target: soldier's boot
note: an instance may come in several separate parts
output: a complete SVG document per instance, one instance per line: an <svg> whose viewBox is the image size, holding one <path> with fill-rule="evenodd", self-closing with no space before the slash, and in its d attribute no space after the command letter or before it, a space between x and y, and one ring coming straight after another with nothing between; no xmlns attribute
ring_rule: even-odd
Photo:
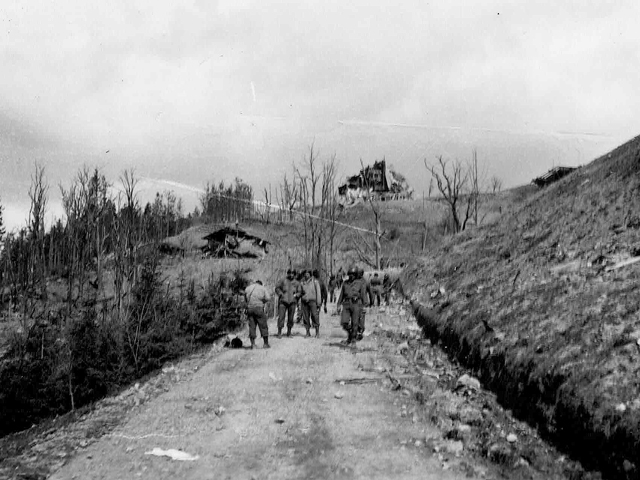
<svg viewBox="0 0 640 480"><path fill-rule="evenodd" d="M317 327L316 328L316 332L315 337L318 338L319 338L319 328L320 330L319 326Z"/></svg>
<svg viewBox="0 0 640 480"><path fill-rule="evenodd" d="M282 338L282 328L278 328L277 338L279 339Z"/></svg>
<svg viewBox="0 0 640 480"><path fill-rule="evenodd" d="M311 329L307 329L306 332L306 337L311 337L310 330Z"/></svg>
<svg viewBox="0 0 640 480"><path fill-rule="evenodd" d="M264 337L263 338L264 343L263 348L267 349L270 348L271 348L268 341L268 336L266 336Z"/></svg>
<svg viewBox="0 0 640 480"><path fill-rule="evenodd" d="M341 324L341 326L346 333L348 334L348 338L350 337L350 331L347 325ZM348 342L348 339L345 341L340 342L342 343Z"/></svg>
<svg viewBox="0 0 640 480"><path fill-rule="evenodd" d="M250 338L251 346L250 344L250 349L254 349L255 347L255 338Z"/></svg>
<svg viewBox="0 0 640 480"><path fill-rule="evenodd" d="M355 337L353 333L353 329L349 329L348 332L348 337L346 342L348 346L349 345L355 342Z"/></svg>
<svg viewBox="0 0 640 480"><path fill-rule="evenodd" d="M291 329L289 326L287 329L287 333L286 335L287 337L291 337Z"/></svg>

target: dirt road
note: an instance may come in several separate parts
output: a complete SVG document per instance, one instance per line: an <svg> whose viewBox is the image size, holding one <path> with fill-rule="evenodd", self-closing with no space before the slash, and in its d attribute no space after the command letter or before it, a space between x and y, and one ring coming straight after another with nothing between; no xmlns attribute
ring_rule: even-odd
<svg viewBox="0 0 640 480"><path fill-rule="evenodd" d="M160 479L345 478L468 478L463 472L443 471L442 464L425 446L425 438L439 436L434 427L408 415L401 416L400 396L384 384L384 373L362 371L363 366L375 367L378 362L376 351L368 350L375 341L370 337L359 344L355 353L338 345L345 337L335 316L323 315L321 337L308 339L302 336L304 329L296 325L293 338L271 338L272 349L261 349L262 341L258 339L258 349L228 349L197 371L187 382L177 384L171 390L140 407L139 411L118 429L83 451L77 457L53 475L53 479L113 479L136 478ZM193 461L178 461L146 454L155 448L178 449L199 458ZM342 385L335 380L354 378L367 383Z"/></svg>
<svg viewBox="0 0 640 480"><path fill-rule="evenodd" d="M340 344L345 338L337 316L322 315L321 338L303 338L304 329L296 324L293 339L271 337L272 349L263 349L259 338L257 349L225 349L202 357L194 368L193 360L185 360L173 373L182 372L171 383L157 379L164 392L133 407L114 430L78 447L54 469L53 479L231 479L418 478L422 479L501 478L598 478L572 474L580 469L539 439L533 430L513 419L497 405L492 396L471 384L460 389L461 371L447 360L444 353L421 338L415 323L401 306L394 311L370 311L366 338L353 349ZM148 454L155 449L175 449L196 459L184 461ZM135 400L145 385L120 396ZM246 330L240 337L247 344ZM271 320L270 332L276 328Z"/></svg>

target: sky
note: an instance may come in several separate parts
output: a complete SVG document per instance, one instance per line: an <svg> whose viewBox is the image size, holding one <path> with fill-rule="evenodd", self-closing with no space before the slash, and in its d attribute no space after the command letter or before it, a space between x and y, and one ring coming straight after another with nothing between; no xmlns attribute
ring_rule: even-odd
<svg viewBox="0 0 640 480"><path fill-rule="evenodd" d="M555 165L582 165L640 133L640 28L640 2L629 0L605 1L350 1L167 1L3 0L0 7L0 199L9 229L24 224L28 211L28 190L35 163L44 166L50 189L50 218L62 216L59 185L68 186L80 166L99 167L116 185L121 171L134 167L150 197L157 190L174 190L191 210L207 180L216 183L240 177L258 192L277 186L305 156L312 142L323 160L335 153L342 175L357 173L361 159L365 164L384 158L406 177L418 195L428 189L429 177L423 162L433 163L437 156L467 161L475 148L484 175L501 177L506 188L526 183Z"/></svg>

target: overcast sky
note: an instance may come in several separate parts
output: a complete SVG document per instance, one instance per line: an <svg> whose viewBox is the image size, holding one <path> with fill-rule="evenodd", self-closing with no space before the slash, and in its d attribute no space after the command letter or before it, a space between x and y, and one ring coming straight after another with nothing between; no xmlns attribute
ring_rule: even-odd
<svg viewBox="0 0 640 480"><path fill-rule="evenodd" d="M360 157L366 164L384 156L421 192L429 185L422 159L433 161L436 155L466 160L474 147L488 175L498 174L508 186L526 183L555 164L582 165L640 132L640 28L640 1L368 1L206 1L166 2L162 1L2 0L0 8L0 197L10 226L24 221L29 179L35 161L45 166L51 187L52 211L56 211L59 183L68 184L80 165L100 166L113 182L124 168L132 168L163 190L162 180L186 184L185 193L204 186L205 182L243 178L257 190L276 185L313 140L323 157L336 153L343 174L357 172Z"/></svg>

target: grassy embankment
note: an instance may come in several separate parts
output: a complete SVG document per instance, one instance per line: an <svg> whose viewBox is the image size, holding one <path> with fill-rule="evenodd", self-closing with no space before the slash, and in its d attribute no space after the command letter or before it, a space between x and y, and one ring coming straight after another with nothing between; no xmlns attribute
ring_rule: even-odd
<svg viewBox="0 0 640 480"><path fill-rule="evenodd" d="M620 263L640 256L640 136L569 175L557 183L521 199L496 223L452 237L406 270L402 279L413 300L419 320L428 336L440 340L518 415L527 419L592 468L597 468L617 478L638 478L640 463L640 383L639 374L640 334L640 263ZM434 293L444 286L444 295Z"/></svg>

